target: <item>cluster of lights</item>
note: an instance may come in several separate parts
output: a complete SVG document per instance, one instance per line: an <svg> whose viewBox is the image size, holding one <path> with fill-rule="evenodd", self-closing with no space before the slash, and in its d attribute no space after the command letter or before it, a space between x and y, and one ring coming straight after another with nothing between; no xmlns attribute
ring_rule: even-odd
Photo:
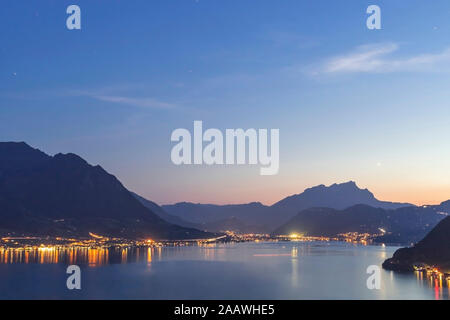
<svg viewBox="0 0 450 320"><path fill-rule="evenodd" d="M243 233L243 234L228 230L225 232L229 240L233 242L254 242L267 241L271 241L272 239L270 235L268 234L246 233Z"/></svg>

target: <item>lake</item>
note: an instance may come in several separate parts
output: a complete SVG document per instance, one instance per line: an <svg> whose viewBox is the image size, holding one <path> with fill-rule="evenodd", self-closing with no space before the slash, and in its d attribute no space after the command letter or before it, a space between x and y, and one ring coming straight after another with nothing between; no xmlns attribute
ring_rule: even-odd
<svg viewBox="0 0 450 320"><path fill-rule="evenodd" d="M402 274L381 270L381 290L368 290L366 283L369 276L366 272L368 265L380 266L385 259L391 257L397 247L367 246L336 242L249 242L243 243L212 244L203 246L159 247L152 248L68 249L41 248L29 251L0 249L0 299L296 299L449 299L448 283L438 279L430 279L418 273ZM68 290L66 286L66 267L72 263L81 267L81 290Z"/></svg>

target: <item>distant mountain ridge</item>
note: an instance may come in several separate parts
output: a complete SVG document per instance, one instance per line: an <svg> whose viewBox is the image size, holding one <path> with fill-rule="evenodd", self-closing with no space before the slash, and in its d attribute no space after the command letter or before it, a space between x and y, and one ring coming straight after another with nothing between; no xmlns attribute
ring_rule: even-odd
<svg viewBox="0 0 450 320"><path fill-rule="evenodd" d="M109 236L132 238L179 239L206 237L210 235L195 229L189 229L168 223L144 206L112 175L99 166L92 166L75 154L58 154L52 157L37 149L32 148L25 143L0 142L0 234L34 234L72 236L86 236L91 232Z"/></svg>
<svg viewBox="0 0 450 320"><path fill-rule="evenodd" d="M450 214L450 200L443 202L438 206L442 212L444 212L448 214Z"/></svg>
<svg viewBox="0 0 450 320"><path fill-rule="evenodd" d="M246 224L246 228L259 232L271 232L276 228L289 220L302 210L315 207L325 207L335 209L344 209L359 204L369 205L376 208L391 209L395 209L412 205L408 203L401 203L382 201L376 199L372 193L366 189L359 189L355 182L352 181L339 184L334 184L330 186L321 185L307 189L302 193L290 196L283 199L271 206L266 206L258 202L248 204L226 205L197 204L184 202L171 205L163 205L162 208L168 213L196 223L216 222L216 228L221 229L227 227L220 228L219 220L226 221L232 218L237 218Z"/></svg>
<svg viewBox="0 0 450 320"><path fill-rule="evenodd" d="M162 208L173 215L180 216L185 215L186 219L197 223L210 222L233 217L239 217L244 219L251 218L249 219L257 218L261 211L267 210L268 207L258 202L256 202L245 204L217 205L211 204L203 204L186 202L182 202L172 205L163 205Z"/></svg>
<svg viewBox="0 0 450 320"><path fill-rule="evenodd" d="M360 189L353 180L348 182L339 184L334 184L329 186L321 185L306 189L305 191L299 194L287 197L273 205L272 208L281 208L291 210L295 208L301 208L301 209L321 206L336 209L344 209L356 204L363 204L377 208L390 209L395 209L407 206L413 206L409 203L401 203L382 201L378 200L368 189Z"/></svg>
<svg viewBox="0 0 450 320"><path fill-rule="evenodd" d="M192 220L200 222L190 222L175 215L169 214L161 207L155 203L144 198L134 193L132 194L143 204L154 212L161 218L166 221L180 226L202 230L204 231L217 232L217 230L232 230L241 233L250 233L255 231L255 225L248 225L235 216L222 218L218 220L212 219L213 220L207 219L208 215L206 213L206 219L202 215L192 218ZM181 203L178 209L182 212L184 211L183 205L190 206L190 203ZM205 211L209 212L208 208L215 208L215 205L205 205Z"/></svg>
<svg viewBox="0 0 450 320"><path fill-rule="evenodd" d="M154 202L147 199L133 192L130 193L147 208L151 210L154 213L167 222L184 227L193 228L201 230L204 229L202 225L186 221L179 217L174 215L171 215L164 211L164 209Z"/></svg>

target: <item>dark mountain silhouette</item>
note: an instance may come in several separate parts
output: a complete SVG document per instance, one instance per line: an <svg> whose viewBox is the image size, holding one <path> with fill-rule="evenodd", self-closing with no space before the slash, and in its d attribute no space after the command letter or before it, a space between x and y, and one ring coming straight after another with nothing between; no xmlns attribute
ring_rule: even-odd
<svg viewBox="0 0 450 320"><path fill-rule="evenodd" d="M354 181L338 184L334 184L328 187L321 185L307 189L303 193L290 196L274 204L272 208L282 212L286 217L291 214L295 214L304 209L315 207L323 207L337 209L341 210L357 204L364 204L375 208L394 209L412 205L408 203L396 203L377 200L369 190L365 189L360 189Z"/></svg>
<svg viewBox="0 0 450 320"><path fill-rule="evenodd" d="M183 217L188 220L198 223L210 222L230 218L235 216L243 219L256 219L262 215L260 214L269 208L258 202L246 204L228 205L199 204L184 202L173 205L163 205L162 208L171 214L181 217Z"/></svg>
<svg viewBox="0 0 450 320"><path fill-rule="evenodd" d="M163 205L162 208L171 215L177 216L194 223L203 225L203 230L216 231L230 230L237 231L247 230L249 232L269 232L273 229L273 225L269 222L272 218L269 207L257 202L245 204L227 205L199 204L183 202L172 205Z"/></svg>
<svg viewBox="0 0 450 320"><path fill-rule="evenodd" d="M170 224L145 207L113 176L99 166L92 166L75 154L58 154L52 157L23 143L4 142L0 144L0 229L1 233L86 236L90 232L108 236L132 238L179 239L211 236L200 231Z"/></svg>
<svg viewBox="0 0 450 320"><path fill-rule="evenodd" d="M131 192L134 197L139 201L147 208L151 210L154 213L167 222L181 226L189 228L193 228L203 230L204 227L200 224L189 222L177 216L168 214L164 209L154 202L147 199L133 192Z"/></svg>
<svg viewBox="0 0 450 320"><path fill-rule="evenodd" d="M413 207L415 206L401 208L394 210L388 210L380 208L376 208L365 205L356 205L343 210L339 210L328 208L311 208L302 211L288 222L274 231L274 235L288 235L293 233L304 234L310 236L335 236L341 233L354 232L376 234L381 234L381 228L388 233L378 239L379 242L394 243L407 243L416 242L423 238L444 216L438 213L436 208Z"/></svg>
<svg viewBox="0 0 450 320"><path fill-rule="evenodd" d="M335 209L344 209L351 206L359 204L363 204L378 208L393 209L412 205L407 203L399 203L380 201L375 198L373 194L366 189L362 189L358 188L354 181L340 184L334 184L328 187L321 185L312 188L306 189L303 193L287 197L271 206L266 206L260 203L255 203L236 205L213 205L209 204L179 203L172 205L166 205L162 208L170 214L177 216L189 221L202 224L211 222L215 222L216 226L220 228L219 220L226 221L232 217L236 217L244 224L246 229L251 229L255 232L272 232L276 227L281 225L293 217L302 210L314 207L323 207ZM221 229L225 229L224 225Z"/></svg>
<svg viewBox="0 0 450 320"><path fill-rule="evenodd" d="M417 266L424 265L432 267L438 267L441 272L450 273L450 217L446 217L422 240L413 247L409 248L403 248L398 250L394 253L393 257L385 261L383 264L384 269L399 271L413 271L415 265Z"/></svg>
<svg viewBox="0 0 450 320"><path fill-rule="evenodd" d="M443 213L450 214L450 200L443 202L438 206L441 212Z"/></svg>
<svg viewBox="0 0 450 320"><path fill-rule="evenodd" d="M204 220L205 222L201 223L189 222L177 216L169 214L161 207L155 203L144 198L134 193L132 193L138 200L164 220L173 224L179 225L184 227L193 228L204 231L211 232L221 232L229 230L232 230L236 232L247 233L255 232L258 228L246 224L236 217L226 217L223 219L217 220L200 217L193 217L193 220ZM251 204L243 207L247 208L253 205L259 206L258 204ZM179 210L183 210L183 206L180 204ZM190 203L183 203L189 208ZM185 211L189 213L189 210ZM218 216L220 216L219 212Z"/></svg>

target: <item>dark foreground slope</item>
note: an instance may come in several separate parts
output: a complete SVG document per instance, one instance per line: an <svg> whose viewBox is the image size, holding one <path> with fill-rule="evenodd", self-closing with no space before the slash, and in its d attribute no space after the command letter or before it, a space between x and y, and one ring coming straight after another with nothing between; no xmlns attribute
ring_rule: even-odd
<svg viewBox="0 0 450 320"><path fill-rule="evenodd" d="M49 236L87 236L90 232L108 236L131 238L178 239L205 237L210 235L197 230L185 228L168 223L144 206L113 176L99 166L92 166L75 154L58 154L52 157L23 143L0 143L0 233L5 234L28 234Z"/></svg>
<svg viewBox="0 0 450 320"><path fill-rule="evenodd" d="M415 265L424 265L437 267L444 272L450 272L450 217L448 217L443 220L422 240L413 247L409 248L403 248L398 250L394 253L393 257L387 260L383 263L383 267L388 270L405 271L413 271Z"/></svg>

